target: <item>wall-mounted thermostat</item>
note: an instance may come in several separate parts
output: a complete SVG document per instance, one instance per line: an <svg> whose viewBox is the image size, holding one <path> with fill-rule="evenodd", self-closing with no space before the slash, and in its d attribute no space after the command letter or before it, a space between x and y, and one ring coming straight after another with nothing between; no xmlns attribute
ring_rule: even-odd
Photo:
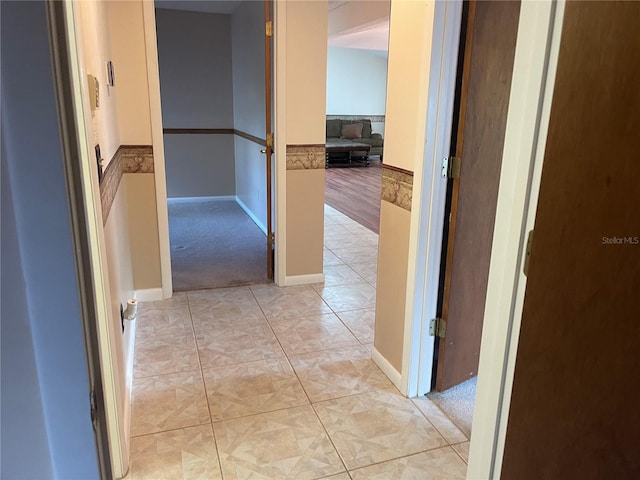
<svg viewBox="0 0 640 480"><path fill-rule="evenodd" d="M90 99L91 111L95 111L99 108L100 100L99 87L99 83L98 79L94 76L88 73L88 77L89 93Z"/></svg>

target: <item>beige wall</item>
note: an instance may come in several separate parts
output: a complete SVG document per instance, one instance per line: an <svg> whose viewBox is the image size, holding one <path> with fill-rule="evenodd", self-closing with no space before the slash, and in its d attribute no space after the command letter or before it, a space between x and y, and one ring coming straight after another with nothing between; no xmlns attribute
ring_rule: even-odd
<svg viewBox="0 0 640 480"><path fill-rule="evenodd" d="M130 1L116 1L100 2L108 5L106 17L109 23L109 37L115 74L115 89L117 93L118 119L118 128L120 136L120 143L124 145L151 145L151 130L144 36L142 1L128 0Z"/></svg>
<svg viewBox="0 0 640 480"><path fill-rule="evenodd" d="M420 200L414 195L412 177L414 171L421 172L424 154L431 43L433 27L434 1L393 1L391 5L386 112L384 164L402 170L394 176L411 182L398 183L393 176L383 177L383 197L380 222L377 301L374 347L378 352L400 375L403 371L406 317L412 314L405 309L413 294L413 286L408 280L416 267L410 263L412 239L416 236L418 216L411 213ZM399 187L403 188L402 195L384 195L384 191L394 192Z"/></svg>
<svg viewBox="0 0 640 480"><path fill-rule="evenodd" d="M286 277L297 277L310 275L309 280L317 281L323 270L324 190L325 175L323 147L318 151L318 145L325 146L327 34L328 5L326 1L310 1L306 2L287 2L286 7L286 128L286 142L288 146L310 146L322 158L318 161L304 163L308 157L298 149L297 157L303 161L298 164L299 169L287 169L286 182ZM287 164L291 160L287 152Z"/></svg>
<svg viewBox="0 0 640 480"><path fill-rule="evenodd" d="M410 212L383 200L381 204L378 268L374 346L390 363L400 373L402 365L402 347L404 335L405 295L407 284L409 237L411 216Z"/></svg>
<svg viewBox="0 0 640 480"><path fill-rule="evenodd" d="M88 127L91 152L96 143L100 144L105 166L111 161L120 146L130 144L151 145L150 121L141 1L113 2L84 1L75 3L78 39L83 56L84 72L94 74L100 83L100 108L91 114ZM121 326L120 305L126 306L127 300L134 296L134 291L143 288L161 288L159 269L157 213L155 207L155 192L152 174L128 174L123 176L114 194L108 216L103 218L104 230L103 268L110 301L110 320L109 328L115 375L118 414L123 423L119 425L121 436L128 445L128 425L130 414L133 356L135 335L135 323L126 322L124 333ZM115 87L109 87L106 82L105 65L108 60L113 61L115 73ZM125 465L114 465L116 472L126 470L128 454L125 450L123 460ZM128 181L131 176L141 176L139 180ZM117 165L110 165L113 172ZM97 208L101 208L99 198ZM132 200L136 204L130 208ZM134 226L132 236L130 226Z"/></svg>
<svg viewBox="0 0 640 480"><path fill-rule="evenodd" d="M117 104L117 126L121 145L152 145L151 126L143 17L142 0L100 2L107 5L106 14L102 20L108 22L108 40L111 46L111 59L114 65L115 77L115 86L113 90ZM160 262L155 189L153 185L153 174L136 173L124 175L120 188L125 188L128 207L128 224L130 231L131 266L135 290L161 288ZM145 177L125 182L125 177L138 176Z"/></svg>
<svg viewBox="0 0 640 480"><path fill-rule="evenodd" d="M117 371L121 390L117 400L119 410L126 424L129 420L132 394L132 371L127 367L133 364L133 346L135 339L135 325L127 322L125 326L126 331L122 332L119 308L121 304L126 305L126 300L133 297L133 280L129 242L127 200L124 188L120 188L113 201L104 229L106 256L106 268L111 301L110 310L112 321L111 329L112 345L115 350L113 357L116 363L114 367Z"/></svg>
<svg viewBox="0 0 640 480"><path fill-rule="evenodd" d="M88 1L77 3L79 10L82 30L83 59L86 73L95 76L98 80L100 87L100 108L91 113L91 127L90 138L93 143L91 147L99 142L105 167L112 159L120 143L120 137L117 119L118 114L117 109L118 105L115 91L107 85L105 73L105 62L111 58L112 53L109 38L108 23L104 20L108 18L107 2Z"/></svg>
<svg viewBox="0 0 640 480"><path fill-rule="evenodd" d="M414 171L417 164L423 160L426 119L427 92L429 64L433 18L433 2L421 1L392 1L390 27L386 114L384 163Z"/></svg>
<svg viewBox="0 0 640 480"><path fill-rule="evenodd" d="M155 189L154 174L146 173L124 173L122 182L126 191L128 214L128 226L130 234L130 245L131 251L133 279L136 290L157 288L161 286L160 256L158 239L148 232L158 232L158 225L155 198Z"/></svg>
<svg viewBox="0 0 640 480"><path fill-rule="evenodd" d="M327 36L327 1L311 1L297 2L287 2L287 29L286 33L287 43L286 49L287 67L286 75L287 95L286 115L287 119L287 144L324 144L326 128L325 120L326 98Z"/></svg>
<svg viewBox="0 0 640 480"><path fill-rule="evenodd" d="M287 238L287 275L292 276L321 273L323 269L324 199L324 184L325 172L321 168L311 170L288 170L287 175L287 215L288 219Z"/></svg>

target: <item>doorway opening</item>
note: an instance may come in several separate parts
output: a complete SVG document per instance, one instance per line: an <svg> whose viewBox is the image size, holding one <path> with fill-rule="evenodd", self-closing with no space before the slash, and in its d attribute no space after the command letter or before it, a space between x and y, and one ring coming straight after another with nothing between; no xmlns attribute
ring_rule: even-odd
<svg viewBox="0 0 640 480"><path fill-rule="evenodd" d="M271 12L263 1L213 1L191 2L157 0L155 5L165 161L173 291L182 291L267 283L273 279L273 250L270 160L271 150L270 139L270 48L265 48L265 16Z"/></svg>
<svg viewBox="0 0 640 480"><path fill-rule="evenodd" d="M434 347L431 393L427 397L438 405L470 439L481 339L502 157L520 8L520 2L487 2L465 1L463 6L449 165L437 314L439 324Z"/></svg>
<svg viewBox="0 0 640 480"><path fill-rule="evenodd" d="M390 4L381 4L379 15L374 21L368 16L366 21L353 15L352 6L349 2L329 2L327 65L326 142L324 264L325 286L349 285L349 288L375 289L376 285L384 136ZM375 312L373 308L362 316L368 319L372 341Z"/></svg>

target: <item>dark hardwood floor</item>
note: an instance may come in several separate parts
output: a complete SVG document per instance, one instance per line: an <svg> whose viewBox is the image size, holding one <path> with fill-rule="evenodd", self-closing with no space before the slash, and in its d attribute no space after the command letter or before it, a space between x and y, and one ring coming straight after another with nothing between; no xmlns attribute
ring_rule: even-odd
<svg viewBox="0 0 640 480"><path fill-rule="evenodd" d="M345 167L333 165L326 169L325 198L325 203L329 205L364 226L379 234L379 224L381 197L382 162L376 158L370 160L370 167L361 166Z"/></svg>

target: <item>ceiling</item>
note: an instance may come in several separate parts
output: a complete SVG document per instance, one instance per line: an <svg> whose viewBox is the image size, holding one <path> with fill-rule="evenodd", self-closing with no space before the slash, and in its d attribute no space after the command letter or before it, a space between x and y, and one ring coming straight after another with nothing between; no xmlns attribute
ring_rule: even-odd
<svg viewBox="0 0 640 480"><path fill-rule="evenodd" d="M156 0L155 3L156 8L176 10L182 10L229 15L232 14L239 4L239 1L227 0L210 0L206 1L200 0Z"/></svg>
<svg viewBox="0 0 640 480"><path fill-rule="evenodd" d="M389 25L389 19L387 18L378 22L364 26L359 27L332 35L328 39L328 45L332 47L338 47L362 49L384 51L388 51Z"/></svg>
<svg viewBox="0 0 640 480"><path fill-rule="evenodd" d="M328 39L328 46L382 51L388 51L389 21L388 17L372 24L363 25L331 35ZM236 0L155 0L156 8L179 10L231 15L242 1ZM350 0L328 0L328 8L330 12L349 4Z"/></svg>

